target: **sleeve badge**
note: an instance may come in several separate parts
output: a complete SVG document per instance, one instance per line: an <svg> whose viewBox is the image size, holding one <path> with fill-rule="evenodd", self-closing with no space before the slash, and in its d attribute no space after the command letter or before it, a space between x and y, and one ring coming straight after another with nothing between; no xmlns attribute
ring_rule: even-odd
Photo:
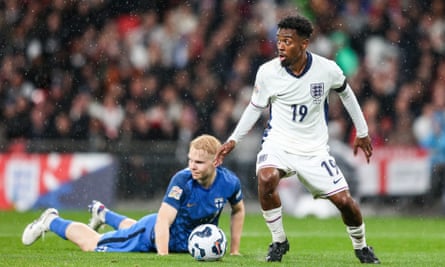
<svg viewBox="0 0 445 267"><path fill-rule="evenodd" d="M179 200L182 194L183 190L182 188L181 190L181 188L177 186L173 186L170 190L168 194L168 197L171 198L178 200Z"/></svg>

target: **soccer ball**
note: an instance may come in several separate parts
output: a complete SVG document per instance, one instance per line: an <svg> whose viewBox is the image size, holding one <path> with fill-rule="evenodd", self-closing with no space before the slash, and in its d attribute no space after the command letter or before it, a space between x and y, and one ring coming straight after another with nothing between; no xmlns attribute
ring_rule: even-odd
<svg viewBox="0 0 445 267"><path fill-rule="evenodd" d="M222 229L215 225L211 224L204 224L196 227L191 233L188 240L188 249L191 256L197 260L202 261L215 261L221 259L224 255L226 250L227 244L226 237Z"/></svg>

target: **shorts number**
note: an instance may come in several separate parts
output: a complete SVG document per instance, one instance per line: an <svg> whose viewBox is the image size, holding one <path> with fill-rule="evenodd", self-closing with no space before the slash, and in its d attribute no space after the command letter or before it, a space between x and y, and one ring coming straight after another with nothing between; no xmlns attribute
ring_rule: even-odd
<svg viewBox="0 0 445 267"><path fill-rule="evenodd" d="M324 167L330 176L334 176L334 172L335 172L337 176L339 173L339 171L334 160L332 159L331 158L328 162L324 161L321 163L321 167Z"/></svg>
<svg viewBox="0 0 445 267"><path fill-rule="evenodd" d="M299 116L298 122L302 122L306 115L307 115L308 109L306 105L300 105L294 104L292 105L291 106L293 115L292 117L292 121L296 121L297 120L297 116Z"/></svg>

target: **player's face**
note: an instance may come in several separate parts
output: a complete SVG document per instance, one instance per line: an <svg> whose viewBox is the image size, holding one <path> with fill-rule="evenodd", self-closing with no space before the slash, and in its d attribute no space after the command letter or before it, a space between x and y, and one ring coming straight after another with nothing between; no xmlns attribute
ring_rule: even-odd
<svg viewBox="0 0 445 267"><path fill-rule="evenodd" d="M278 29L277 34L277 45L278 55L280 60L283 67L299 67L304 59L305 52L308 45L309 39L301 37L297 35L295 30L291 29Z"/></svg>
<svg viewBox="0 0 445 267"><path fill-rule="evenodd" d="M212 183L216 173L215 168L213 163L214 159L214 155L210 155L207 151L190 148L188 156L189 159L188 162L189 169L191 170L192 176L197 182L204 186L208 186Z"/></svg>

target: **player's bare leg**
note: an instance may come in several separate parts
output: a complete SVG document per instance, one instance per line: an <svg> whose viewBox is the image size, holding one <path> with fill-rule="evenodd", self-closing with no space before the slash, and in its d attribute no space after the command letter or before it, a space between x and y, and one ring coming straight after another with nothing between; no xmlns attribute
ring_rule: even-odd
<svg viewBox="0 0 445 267"><path fill-rule="evenodd" d="M378 259L374 254L372 247L369 247L366 242L365 227L362 216L359 206L355 200L351 197L350 192L347 190L338 193L329 197L332 203L338 208L341 213L342 218L347 228L347 231L350 237L356 255L362 263L381 263Z"/></svg>
<svg viewBox="0 0 445 267"><path fill-rule="evenodd" d="M266 261L281 261L282 257L289 249L289 243L285 234L282 222L282 210L281 201L277 189L282 174L277 168L261 168L258 173L258 191L259 199L265 221L272 235L272 243L270 244L268 253L266 257Z"/></svg>
<svg viewBox="0 0 445 267"><path fill-rule="evenodd" d="M43 212L41 216L36 220L28 225L25 229L22 236L22 241L24 245L31 245L48 231L52 231L60 237L64 239L67 239L79 246L84 251L94 251L97 243L101 235L85 224L61 218L57 210L53 208L49 208Z"/></svg>
<svg viewBox="0 0 445 267"><path fill-rule="evenodd" d="M341 213L342 218L344 223L348 226L360 226L363 222L362 215L359 206L351 196L348 190L337 193L329 197L332 203L338 208Z"/></svg>
<svg viewBox="0 0 445 267"><path fill-rule="evenodd" d="M280 173L278 169L274 168L261 168L258 173L258 191L260 203L263 210L268 210L275 209L281 207L281 201L277 189L280 179Z"/></svg>
<svg viewBox="0 0 445 267"><path fill-rule="evenodd" d="M66 238L76 244L81 250L86 251L94 251L96 247L101 235L89 227L85 224L77 222L72 222L66 229Z"/></svg>

